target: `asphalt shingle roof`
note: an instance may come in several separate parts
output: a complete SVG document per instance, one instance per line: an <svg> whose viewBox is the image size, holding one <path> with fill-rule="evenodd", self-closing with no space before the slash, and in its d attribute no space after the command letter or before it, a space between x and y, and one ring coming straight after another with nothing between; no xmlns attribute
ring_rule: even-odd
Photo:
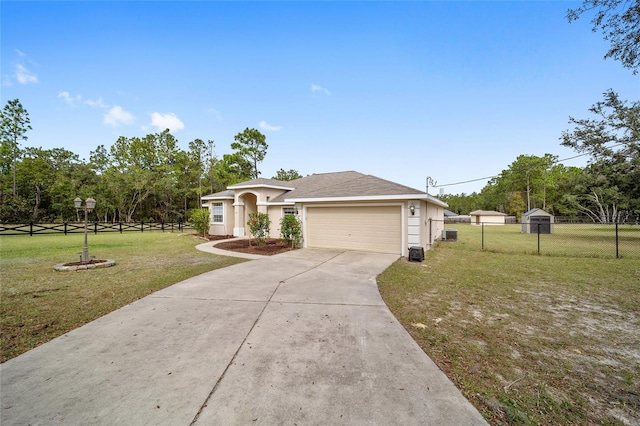
<svg viewBox="0 0 640 426"><path fill-rule="evenodd" d="M254 186L272 186L281 187L292 188L291 182L277 180L264 178L258 178L236 184L228 186L228 189L232 189L237 187Z"/></svg>
<svg viewBox="0 0 640 426"><path fill-rule="evenodd" d="M295 189L279 196L271 200L274 202L279 202L292 199L370 196L398 195L417 194L424 195L424 192L370 175L366 175L355 171L315 174L289 182Z"/></svg>
<svg viewBox="0 0 640 426"><path fill-rule="evenodd" d="M227 190L205 196L203 199L229 198L234 196L235 189L246 187L268 186L279 188L293 188L271 199L269 203L288 203L292 200L309 199L394 196L409 196L413 195L431 198L434 202L439 201L422 191L370 175L366 175L355 171L338 172L315 174L291 181L283 181L261 178L243 182L229 186Z"/></svg>
<svg viewBox="0 0 640 426"><path fill-rule="evenodd" d="M206 195L201 198L205 199L226 198L234 198L234 191L232 190L225 190L223 191Z"/></svg>

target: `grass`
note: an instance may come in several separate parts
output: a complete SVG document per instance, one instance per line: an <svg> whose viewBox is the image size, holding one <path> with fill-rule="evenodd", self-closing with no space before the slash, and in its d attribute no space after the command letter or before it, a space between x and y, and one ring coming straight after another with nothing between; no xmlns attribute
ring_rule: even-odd
<svg viewBox="0 0 640 426"><path fill-rule="evenodd" d="M152 232L147 233L101 234L89 235L89 252L98 259L107 258L117 260L114 267L74 272L56 272L53 268L54 264L77 261L83 245L83 234L71 235L6 236L0 237L0 274L2 282L0 293L0 363L5 361L151 293L192 276L241 262L242 259L214 255L197 251L194 246L202 242L188 234Z"/></svg>
<svg viewBox="0 0 640 426"><path fill-rule="evenodd" d="M378 277L379 288L386 303L421 347L493 425L580 424L640 424L640 263L635 259L618 259L538 256L480 251L476 246L477 232L458 225L450 227L459 229L459 243L442 243L427 253L424 263L410 263L401 259Z"/></svg>
<svg viewBox="0 0 640 426"><path fill-rule="evenodd" d="M616 258L616 242L615 225L579 224L554 224L553 234L540 234L540 254L548 256L559 256L605 258ZM504 226L484 225L484 250L495 252L533 254L538 254L538 234L522 234L522 224L504 225ZM629 258L640 259L640 225L618 225L618 255L622 258ZM462 244L470 248L481 250L483 238L481 226L474 226L467 224L447 224L446 228L458 229L459 234L463 234L468 238L464 238Z"/></svg>

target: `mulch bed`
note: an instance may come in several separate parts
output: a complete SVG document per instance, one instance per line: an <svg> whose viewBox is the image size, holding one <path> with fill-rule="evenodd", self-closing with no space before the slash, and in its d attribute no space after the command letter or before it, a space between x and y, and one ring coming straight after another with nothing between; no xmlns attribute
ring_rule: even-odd
<svg viewBox="0 0 640 426"><path fill-rule="evenodd" d="M290 246L288 242L278 239L273 238L266 240L266 244L262 246L258 246L255 240L241 239L216 244L215 247L225 250L268 256L277 254L293 250Z"/></svg>
<svg viewBox="0 0 640 426"><path fill-rule="evenodd" d="M214 235L208 234L207 237L208 240L213 241L223 240L227 239L231 239L236 238L232 235Z"/></svg>
<svg viewBox="0 0 640 426"><path fill-rule="evenodd" d="M108 262L108 260L100 260L92 259L87 262L72 262L64 263L63 266L78 266L90 264L99 264Z"/></svg>

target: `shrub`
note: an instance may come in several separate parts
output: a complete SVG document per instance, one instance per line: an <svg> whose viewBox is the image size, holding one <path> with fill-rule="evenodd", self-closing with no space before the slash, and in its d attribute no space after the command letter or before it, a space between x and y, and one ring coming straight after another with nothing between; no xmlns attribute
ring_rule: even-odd
<svg viewBox="0 0 640 426"><path fill-rule="evenodd" d="M208 233L209 227L209 208L197 208L190 211L190 220L194 229L196 229L203 238Z"/></svg>
<svg viewBox="0 0 640 426"><path fill-rule="evenodd" d="M301 223L298 219L294 214L287 214L282 217L280 224L280 232L281 238L287 240L291 243L291 247L293 248L301 243L302 239L302 228Z"/></svg>
<svg viewBox="0 0 640 426"><path fill-rule="evenodd" d="M249 219L247 225L249 226L250 232L254 237L258 245L264 245L269 233L269 229L271 222L267 214L258 212L254 212L249 214Z"/></svg>

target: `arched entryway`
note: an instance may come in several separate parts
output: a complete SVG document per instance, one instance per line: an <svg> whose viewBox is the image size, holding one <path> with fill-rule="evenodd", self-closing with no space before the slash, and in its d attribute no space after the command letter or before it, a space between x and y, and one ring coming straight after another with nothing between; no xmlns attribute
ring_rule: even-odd
<svg viewBox="0 0 640 426"><path fill-rule="evenodd" d="M249 218L249 214L253 213L257 211L257 195L251 192L238 194L235 204L234 202L235 214L234 236L244 236L249 235L249 230L247 227L247 223Z"/></svg>

